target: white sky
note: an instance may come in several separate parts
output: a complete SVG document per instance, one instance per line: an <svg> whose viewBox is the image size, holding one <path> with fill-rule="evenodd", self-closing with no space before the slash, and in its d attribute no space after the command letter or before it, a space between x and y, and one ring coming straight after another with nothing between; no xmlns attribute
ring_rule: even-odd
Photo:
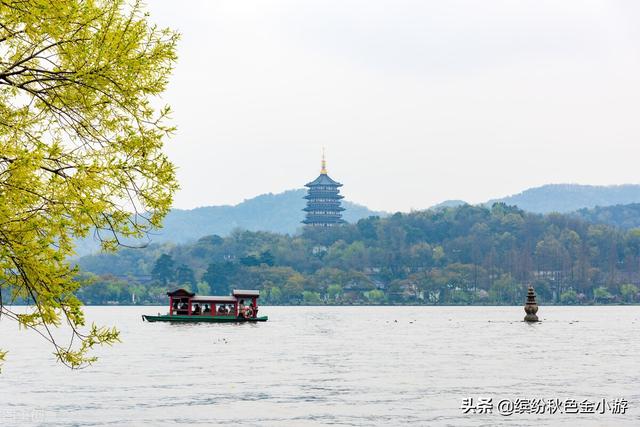
<svg viewBox="0 0 640 427"><path fill-rule="evenodd" d="M343 195L370 208L392 211L425 208L446 199L462 199L473 203L518 192L528 187L550 183L615 184L640 182L640 1L553 0L413 1L399 0L236 0L200 1L150 0L148 6L154 22L180 30L179 62L164 100L172 105L178 131L165 148L179 168L180 190L174 204L179 208L236 203L259 194L300 187L317 176L322 147L326 146L329 175L344 183Z"/></svg>

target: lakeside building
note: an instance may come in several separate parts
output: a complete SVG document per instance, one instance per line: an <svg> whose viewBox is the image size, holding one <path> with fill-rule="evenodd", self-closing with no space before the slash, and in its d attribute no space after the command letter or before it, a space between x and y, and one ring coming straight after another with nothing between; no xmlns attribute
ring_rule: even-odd
<svg viewBox="0 0 640 427"><path fill-rule="evenodd" d="M323 152L320 175L314 181L310 182L305 185L308 189L308 194L304 197L307 201L307 206L302 210L306 212L306 218L301 222L309 226L318 227L327 227L340 225L346 223L342 218L342 213L345 209L341 205L342 196L339 189L343 185L329 177L327 172L325 156Z"/></svg>

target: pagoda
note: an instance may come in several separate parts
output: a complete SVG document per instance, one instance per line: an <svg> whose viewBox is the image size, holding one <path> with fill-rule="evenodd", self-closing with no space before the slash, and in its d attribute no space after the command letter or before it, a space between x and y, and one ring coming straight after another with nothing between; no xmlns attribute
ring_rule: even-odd
<svg viewBox="0 0 640 427"><path fill-rule="evenodd" d="M342 218L342 213L345 209L341 207L341 200L343 196L339 194L339 188L342 184L330 178L327 173L325 156L323 151L320 175L314 181L310 182L305 185L308 189L308 194L304 197L307 201L307 206L303 209L306 213L306 218L301 222L309 226L318 227L329 227L339 225L346 223Z"/></svg>

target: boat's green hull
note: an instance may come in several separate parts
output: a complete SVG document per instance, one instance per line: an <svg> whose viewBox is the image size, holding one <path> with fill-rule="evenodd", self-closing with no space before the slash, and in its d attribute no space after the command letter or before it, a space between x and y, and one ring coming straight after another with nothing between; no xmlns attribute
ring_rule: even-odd
<svg viewBox="0 0 640 427"><path fill-rule="evenodd" d="M232 316L200 316L174 315L170 316L168 315L143 315L142 318L149 322L171 322L194 323L199 323L203 322L208 323L221 323L244 322L263 322L268 320L268 316L264 316L246 319L247 318Z"/></svg>

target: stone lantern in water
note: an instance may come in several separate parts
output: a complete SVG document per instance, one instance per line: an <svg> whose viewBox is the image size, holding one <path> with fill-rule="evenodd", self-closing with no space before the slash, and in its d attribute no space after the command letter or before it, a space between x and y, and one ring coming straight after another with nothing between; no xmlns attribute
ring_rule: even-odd
<svg viewBox="0 0 640 427"><path fill-rule="evenodd" d="M532 286L528 286L528 291L526 303L524 307L526 314L523 321L530 322L538 322L539 320L536 314L538 310L538 306L536 300L536 296L534 288Z"/></svg>

